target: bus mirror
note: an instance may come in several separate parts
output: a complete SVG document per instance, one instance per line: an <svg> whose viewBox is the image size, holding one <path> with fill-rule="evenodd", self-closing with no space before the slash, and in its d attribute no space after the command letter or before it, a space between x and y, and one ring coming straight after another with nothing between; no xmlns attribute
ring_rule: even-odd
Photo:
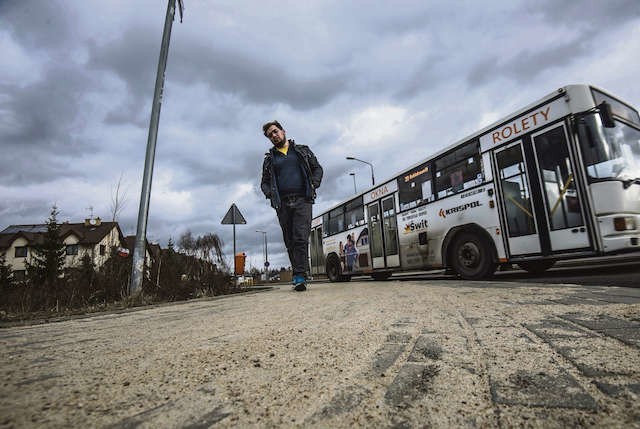
<svg viewBox="0 0 640 429"><path fill-rule="evenodd" d="M614 128L615 124L611 107L609 103L603 101L598 107L599 109L599 113L602 123L605 128Z"/></svg>

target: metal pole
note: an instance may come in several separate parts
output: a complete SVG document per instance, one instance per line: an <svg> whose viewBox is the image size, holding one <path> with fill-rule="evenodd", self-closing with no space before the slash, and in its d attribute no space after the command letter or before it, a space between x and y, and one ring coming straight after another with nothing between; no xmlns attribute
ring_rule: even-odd
<svg viewBox="0 0 640 429"><path fill-rule="evenodd" d="M366 164L369 165L369 166L371 170L371 175L372 185L375 185L375 182L373 165L369 162L353 157L346 157L347 160L355 160Z"/></svg>
<svg viewBox="0 0 640 429"><path fill-rule="evenodd" d="M175 0L168 0L168 2L157 72L146 153L140 202L138 217L136 239L134 248L130 291L131 295L138 293L141 289L143 276L145 253L146 234L152 178L156 144L164 81L172 25L175 13Z"/></svg>
<svg viewBox="0 0 640 429"><path fill-rule="evenodd" d="M235 214L236 214L235 210L232 210L233 235L233 253L234 267L233 278L235 279L237 275L236 258L236 218Z"/></svg>
<svg viewBox="0 0 640 429"><path fill-rule="evenodd" d="M263 234L263 248L264 264L263 266L264 268L265 277L268 281L268 268L266 265L267 260L268 262L268 257L267 242L266 231L258 230L254 231Z"/></svg>
<svg viewBox="0 0 640 429"><path fill-rule="evenodd" d="M355 173L349 173L353 178L354 190L354 194L357 194L357 189L356 184Z"/></svg>

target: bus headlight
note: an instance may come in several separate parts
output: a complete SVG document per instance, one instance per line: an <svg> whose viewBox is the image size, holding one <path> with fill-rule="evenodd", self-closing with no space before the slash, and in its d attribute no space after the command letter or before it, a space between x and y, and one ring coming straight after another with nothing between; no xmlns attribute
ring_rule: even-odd
<svg viewBox="0 0 640 429"><path fill-rule="evenodd" d="M636 230L636 222L634 217L626 216L628 217L616 217L613 219L615 231Z"/></svg>

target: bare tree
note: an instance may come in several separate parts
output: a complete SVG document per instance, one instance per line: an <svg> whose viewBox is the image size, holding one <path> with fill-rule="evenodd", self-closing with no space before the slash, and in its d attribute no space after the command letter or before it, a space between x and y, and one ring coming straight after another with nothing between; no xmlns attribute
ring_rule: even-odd
<svg viewBox="0 0 640 429"><path fill-rule="evenodd" d="M200 243L199 247L202 253L203 259L210 261L214 260L220 262L223 260L223 253L222 248L224 244L217 234L212 233L208 233L202 237L198 237Z"/></svg>
<svg viewBox="0 0 640 429"><path fill-rule="evenodd" d="M119 215L122 211L126 205L128 201L127 191L126 187L123 191L123 173L121 173L116 185L112 187L111 194L111 198L110 211L112 215L112 222L116 222Z"/></svg>

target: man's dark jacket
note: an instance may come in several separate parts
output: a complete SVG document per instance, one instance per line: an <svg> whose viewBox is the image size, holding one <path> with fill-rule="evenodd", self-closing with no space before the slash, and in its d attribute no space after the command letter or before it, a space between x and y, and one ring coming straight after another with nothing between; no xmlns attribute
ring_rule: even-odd
<svg viewBox="0 0 640 429"><path fill-rule="evenodd" d="M323 174L323 170L315 156L308 146L295 144L294 140L288 140L289 144L288 152L292 152L297 156L301 163L306 186L306 197L308 201L314 202L316 195L315 189L320 186ZM267 199L270 199L272 208L279 209L281 202L273 165L273 158L276 148L272 147L265 155L262 172L261 189Z"/></svg>

